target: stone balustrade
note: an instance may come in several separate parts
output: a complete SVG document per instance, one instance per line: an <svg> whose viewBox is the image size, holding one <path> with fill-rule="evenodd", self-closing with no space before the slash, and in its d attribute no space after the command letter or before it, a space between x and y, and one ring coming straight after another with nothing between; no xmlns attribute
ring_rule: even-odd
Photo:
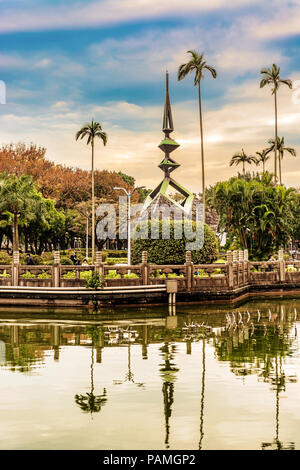
<svg viewBox="0 0 300 470"><path fill-rule="evenodd" d="M168 279L177 279L178 292L212 292L216 290L222 292L227 292L245 288L249 286L279 286L285 284L293 286L300 285L300 261L284 261L283 250L278 253L278 261L266 262L248 262L248 250L227 252L227 263L221 264L193 264L191 251L186 251L186 262L182 265L156 265L148 262L148 252L142 252L142 262L137 265L108 265L103 262L101 252L97 252L95 265L81 266L60 265L60 252L54 252L54 262L52 266L21 265L19 261L19 253L14 253L12 265L0 265L0 286L68 287L84 287L86 283L86 276L96 270L104 280L104 285L108 287L116 286L131 286L154 285L166 283Z"/></svg>

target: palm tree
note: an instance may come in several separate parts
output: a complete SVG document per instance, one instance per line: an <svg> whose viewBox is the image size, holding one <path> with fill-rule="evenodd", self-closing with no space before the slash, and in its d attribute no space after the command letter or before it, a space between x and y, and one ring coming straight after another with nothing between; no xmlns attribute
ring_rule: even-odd
<svg viewBox="0 0 300 470"><path fill-rule="evenodd" d="M294 148L286 147L284 145L284 137L280 138L281 137L277 137L277 147L275 144L275 140L273 139L269 139L268 142L271 146L267 149L267 153L269 153L273 151L275 152L275 148L276 148L278 152L279 166L279 176L280 184L282 184L282 176L281 161L283 158L284 152L288 152L291 156L296 156L296 151Z"/></svg>
<svg viewBox="0 0 300 470"><path fill-rule="evenodd" d="M94 182L94 142L96 138L102 139L103 145L105 146L107 142L107 135L102 129L101 124L92 120L91 122L84 125L76 134L76 141L80 138L82 139L87 136L87 145L91 144L92 150L92 168L91 173L92 171L92 265L94 262L95 240L95 205Z"/></svg>
<svg viewBox="0 0 300 470"><path fill-rule="evenodd" d="M275 139L274 160L274 164L275 184L277 181L277 92L280 85L281 84L287 85L290 88L292 88L292 81L289 79L281 79L279 74L280 72L280 67L273 63L272 69L268 68L263 68L260 72L263 76L260 82L260 89L267 85L273 86L271 90L274 96L275 112Z"/></svg>
<svg viewBox="0 0 300 470"><path fill-rule="evenodd" d="M204 223L205 221L205 172L204 157L203 134L202 112L201 97L200 82L203 77L204 79L204 71L208 70L214 79L217 77L217 72L213 67L208 65L204 59L204 53L198 54L195 50L186 51L191 54L192 57L190 61L185 64L180 65L178 72L178 81L182 80L189 74L195 72L194 81L194 86L198 86L199 115L200 119L201 152L202 176L202 197L204 213Z"/></svg>
<svg viewBox="0 0 300 470"><path fill-rule="evenodd" d="M245 163L251 164L253 163L257 164L257 158L254 156L249 156L246 154L245 153L243 148L241 152L239 152L235 153L230 162L230 166L237 165L241 163L243 164L243 175L245 175Z"/></svg>
<svg viewBox="0 0 300 470"><path fill-rule="evenodd" d="M257 156L258 154L257 160L257 164L263 163L263 173L265 173L265 163L269 160L270 156L267 154L269 153L268 149L264 149L260 152L256 152Z"/></svg>
<svg viewBox="0 0 300 470"><path fill-rule="evenodd" d="M19 242L18 227L20 218L29 220L32 215L34 206L36 202L37 193L31 176L27 175L23 175L19 178L15 175L9 176L5 174L2 174L0 180L0 213L6 213L11 215L13 219L13 251L15 252L19 251Z"/></svg>

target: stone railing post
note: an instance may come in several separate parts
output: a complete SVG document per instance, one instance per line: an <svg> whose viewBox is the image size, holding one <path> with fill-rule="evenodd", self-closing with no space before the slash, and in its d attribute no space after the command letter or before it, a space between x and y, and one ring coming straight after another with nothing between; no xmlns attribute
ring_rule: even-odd
<svg viewBox="0 0 300 470"><path fill-rule="evenodd" d="M99 273L100 277L103 278L104 276L104 264L102 258L102 252L98 251L97 250L96 254L95 271Z"/></svg>
<svg viewBox="0 0 300 470"><path fill-rule="evenodd" d="M249 282L250 274L250 268L248 256L248 249L245 249L244 252L244 269L245 275L247 272L247 282Z"/></svg>
<svg viewBox="0 0 300 470"><path fill-rule="evenodd" d="M242 280L243 284L245 282L245 278L244 263L244 252L243 250L239 250L238 253L238 261L239 265L238 269L240 270L240 266L241 266L242 272Z"/></svg>
<svg viewBox="0 0 300 470"><path fill-rule="evenodd" d="M13 254L12 273L12 285L14 286L18 286L19 282L19 253L18 251L14 251Z"/></svg>
<svg viewBox="0 0 300 470"><path fill-rule="evenodd" d="M232 252L233 251L229 250L227 252L227 263L232 263L233 259Z"/></svg>
<svg viewBox="0 0 300 470"><path fill-rule="evenodd" d="M186 251L186 260L185 264L186 276L186 286L188 291L190 291L192 289L193 285L193 270L192 255L191 251Z"/></svg>
<svg viewBox="0 0 300 470"><path fill-rule="evenodd" d="M230 257L229 258L227 253L227 274L228 280L227 278L228 284L228 288L233 288L234 282L233 265L232 260L232 256Z"/></svg>
<svg viewBox="0 0 300 470"><path fill-rule="evenodd" d="M279 261L283 261L284 259L284 250L280 249L278 252L278 259Z"/></svg>
<svg viewBox="0 0 300 470"><path fill-rule="evenodd" d="M237 263L238 259L238 254L236 250L235 249L232 253L232 261L233 263Z"/></svg>
<svg viewBox="0 0 300 470"><path fill-rule="evenodd" d="M143 250L142 255L141 271L142 285L148 285L149 283L149 273L148 256L148 252Z"/></svg>
<svg viewBox="0 0 300 470"><path fill-rule="evenodd" d="M54 251L54 261L52 273L52 287L60 287L60 252L58 251Z"/></svg>
<svg viewBox="0 0 300 470"><path fill-rule="evenodd" d="M285 282L285 267L284 256L284 252L282 249L278 251L278 262L279 280L281 282Z"/></svg>

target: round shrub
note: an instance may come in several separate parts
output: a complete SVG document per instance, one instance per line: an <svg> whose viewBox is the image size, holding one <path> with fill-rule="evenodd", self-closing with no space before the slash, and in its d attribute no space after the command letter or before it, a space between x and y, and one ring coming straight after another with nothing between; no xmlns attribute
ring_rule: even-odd
<svg viewBox="0 0 300 470"><path fill-rule="evenodd" d="M61 264L64 265L73 265L73 263L71 259L67 256L61 256L60 261Z"/></svg>
<svg viewBox="0 0 300 470"><path fill-rule="evenodd" d="M5 252L0 252L0 265L10 265L12 262L12 257Z"/></svg>
<svg viewBox="0 0 300 470"><path fill-rule="evenodd" d="M151 224L149 220L148 225L148 239L136 239L132 240L132 254L131 259L133 264L141 263L142 259L142 251L148 251L148 262L161 265L166 264L184 264L186 260L186 243L190 241L185 238L183 226L182 229L182 238L178 239L174 238L174 227L177 228L174 224L181 224L181 221L170 221L170 239L161 239L162 227L162 221L159 222L159 229L160 239L151 239ZM192 251L192 260L194 264L201 264L212 263L218 258L218 240L213 230L208 225L204 224L204 243L201 249ZM193 222L193 230L194 232L197 223ZM147 226L143 228L147 230Z"/></svg>

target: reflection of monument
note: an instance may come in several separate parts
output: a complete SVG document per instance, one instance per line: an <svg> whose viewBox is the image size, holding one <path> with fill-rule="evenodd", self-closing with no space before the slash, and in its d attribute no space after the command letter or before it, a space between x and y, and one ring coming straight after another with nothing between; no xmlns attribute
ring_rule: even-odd
<svg viewBox="0 0 300 470"><path fill-rule="evenodd" d="M169 448L169 442L170 426L169 422L172 412L172 407L174 399L174 383L176 380L176 375L179 370L178 368L174 367L174 363L171 362L174 358L175 346L166 342L160 349L163 354L164 364L160 364L163 366L160 370L163 381L162 389L164 402L165 428L166 433L165 436L165 440L166 448Z"/></svg>
<svg viewBox="0 0 300 470"><path fill-rule="evenodd" d="M194 195L174 180L170 175L170 173L180 166L177 162L170 157L170 153L177 149L180 145L170 137L170 133L174 131L169 94L169 90L168 73L166 73L166 92L163 122L163 130L165 137L160 144L159 147L164 153L166 155L158 167L164 172L164 179L147 197L144 204L144 209L148 208L150 204L157 203L161 200L162 203L171 204L188 214L191 211ZM167 192L170 188L170 187L176 191L181 200L180 202L172 198Z"/></svg>

